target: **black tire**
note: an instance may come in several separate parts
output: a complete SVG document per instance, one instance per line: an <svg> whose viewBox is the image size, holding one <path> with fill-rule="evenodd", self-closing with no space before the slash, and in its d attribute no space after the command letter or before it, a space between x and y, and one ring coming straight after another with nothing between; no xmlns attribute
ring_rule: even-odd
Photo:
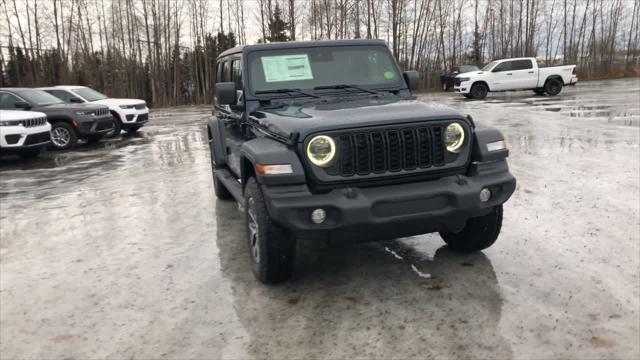
<svg viewBox="0 0 640 360"><path fill-rule="evenodd" d="M89 135L87 138L87 142L91 144L99 142L101 139L105 137L105 135L103 134L96 134L92 135Z"/></svg>
<svg viewBox="0 0 640 360"><path fill-rule="evenodd" d="M271 284L286 281L292 276L294 267L296 242L295 237L288 231L272 221L269 216L261 189L254 178L250 178L245 187L245 222L247 233L249 253L252 270L256 278L262 283Z"/></svg>
<svg viewBox="0 0 640 360"><path fill-rule="evenodd" d="M122 124L117 114L113 112L111 112L113 118L114 124L112 131L106 133L105 136L107 138L114 138L120 135L122 128Z"/></svg>
<svg viewBox="0 0 640 360"><path fill-rule="evenodd" d="M127 127L126 132L131 135L132 135L138 132L138 130L142 127L140 126L133 126L128 128Z"/></svg>
<svg viewBox="0 0 640 360"><path fill-rule="evenodd" d="M56 122L52 124L51 135L51 148L58 150L67 150L71 149L76 146L78 139L75 129L68 123L64 122Z"/></svg>
<svg viewBox="0 0 640 360"><path fill-rule="evenodd" d="M41 150L40 148L30 148L28 149L24 149L19 151L18 154L21 158L27 159L31 159L36 157L40 154Z"/></svg>
<svg viewBox="0 0 640 360"><path fill-rule="evenodd" d="M450 248L456 252L469 253L479 251L487 248L495 242L500 232L503 218L503 208L501 204L492 209L490 213L486 215L469 219L464 227L461 231L456 233L446 232L440 232L440 235Z"/></svg>
<svg viewBox="0 0 640 360"><path fill-rule="evenodd" d="M486 84L482 83L475 83L471 88L470 95L471 93L471 98L479 100L485 99L487 95L489 90Z"/></svg>
<svg viewBox="0 0 640 360"><path fill-rule="evenodd" d="M538 88L540 89L535 89L533 90L535 94L541 96L545 94L545 90L542 88Z"/></svg>
<svg viewBox="0 0 640 360"><path fill-rule="evenodd" d="M563 82L557 78L553 78L546 81L544 89L547 94L551 96L553 96L558 95L561 91L563 86Z"/></svg>
<svg viewBox="0 0 640 360"><path fill-rule="evenodd" d="M221 200L231 200L233 197L224 184L221 183L214 173L213 175L213 179L214 191L217 198Z"/></svg>

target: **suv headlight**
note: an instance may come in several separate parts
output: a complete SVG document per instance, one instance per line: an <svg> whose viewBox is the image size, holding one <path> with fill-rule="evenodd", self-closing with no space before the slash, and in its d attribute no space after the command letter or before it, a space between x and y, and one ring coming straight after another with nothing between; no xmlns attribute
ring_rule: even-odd
<svg viewBox="0 0 640 360"><path fill-rule="evenodd" d="M324 167L328 166L335 156L336 150L335 142L331 137L324 135L320 135L313 138L309 142L307 146L307 155L310 161L315 165L320 167Z"/></svg>
<svg viewBox="0 0 640 360"><path fill-rule="evenodd" d="M465 82L470 80L470 78L468 77L460 77L457 79L461 82Z"/></svg>
<svg viewBox="0 0 640 360"><path fill-rule="evenodd" d="M456 123L450 123L445 130L444 139L445 144L447 151L458 154L457 153L461 152L464 142L465 138L465 133L463 128L460 124Z"/></svg>

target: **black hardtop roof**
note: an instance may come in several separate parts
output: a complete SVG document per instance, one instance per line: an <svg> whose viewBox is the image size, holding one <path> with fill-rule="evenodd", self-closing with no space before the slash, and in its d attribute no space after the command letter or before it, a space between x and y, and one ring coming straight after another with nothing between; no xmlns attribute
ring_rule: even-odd
<svg viewBox="0 0 640 360"><path fill-rule="evenodd" d="M339 46L375 45L383 45L387 44L383 40L373 39L356 39L354 40L331 40L309 41L302 41L280 42L238 46L224 51L218 57L218 59L229 55L239 53L245 50L263 50L286 49L307 47Z"/></svg>

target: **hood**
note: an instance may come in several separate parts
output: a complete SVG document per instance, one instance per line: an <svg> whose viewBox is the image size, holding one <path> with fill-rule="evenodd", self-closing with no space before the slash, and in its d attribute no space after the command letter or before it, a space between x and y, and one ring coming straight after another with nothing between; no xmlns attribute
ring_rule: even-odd
<svg viewBox="0 0 640 360"><path fill-rule="evenodd" d="M89 111L103 109L107 108L106 106L98 104L86 103L61 103L59 104L54 104L34 107L34 110L42 111L51 110L74 111L74 110L81 111Z"/></svg>
<svg viewBox="0 0 640 360"><path fill-rule="evenodd" d="M15 121L46 117L45 113L31 111L11 110L0 110L0 120L5 121Z"/></svg>
<svg viewBox="0 0 640 360"><path fill-rule="evenodd" d="M462 73L457 75L456 77L463 77L471 75L481 75L485 73L482 71L472 71L470 72Z"/></svg>
<svg viewBox="0 0 640 360"><path fill-rule="evenodd" d="M113 98L108 98L106 99L98 100L91 103L96 104L101 104L109 106L131 105L146 104L145 100L135 99Z"/></svg>
<svg viewBox="0 0 640 360"><path fill-rule="evenodd" d="M466 119L462 114L446 106L433 103L426 103L412 99L404 99L396 97L382 98L371 98L344 100L337 102L312 102L305 105L286 105L276 108L267 108L259 109L251 114L252 119L262 127L281 136L288 137L297 132L300 136L298 141L304 141L305 137L312 133L333 130L395 124L447 119Z"/></svg>

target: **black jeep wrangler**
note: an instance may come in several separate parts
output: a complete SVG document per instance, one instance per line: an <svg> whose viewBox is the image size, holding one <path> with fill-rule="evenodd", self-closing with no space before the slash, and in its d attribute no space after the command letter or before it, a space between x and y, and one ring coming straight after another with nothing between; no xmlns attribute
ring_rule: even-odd
<svg viewBox="0 0 640 360"><path fill-rule="evenodd" d="M272 283L288 279L293 271L296 239L336 241L375 241L438 231L450 248L462 252L479 251L492 245L500 232L503 214L502 204L514 193L516 180L509 172L506 160L508 153L503 135L494 128L477 129L470 117L447 108L417 101L409 92L419 84L416 71L401 72L384 42L377 39L263 44L233 48L222 53L217 60L216 101L214 115L207 123L215 192L219 199L235 199L245 210L247 236L253 272L261 282Z"/></svg>

